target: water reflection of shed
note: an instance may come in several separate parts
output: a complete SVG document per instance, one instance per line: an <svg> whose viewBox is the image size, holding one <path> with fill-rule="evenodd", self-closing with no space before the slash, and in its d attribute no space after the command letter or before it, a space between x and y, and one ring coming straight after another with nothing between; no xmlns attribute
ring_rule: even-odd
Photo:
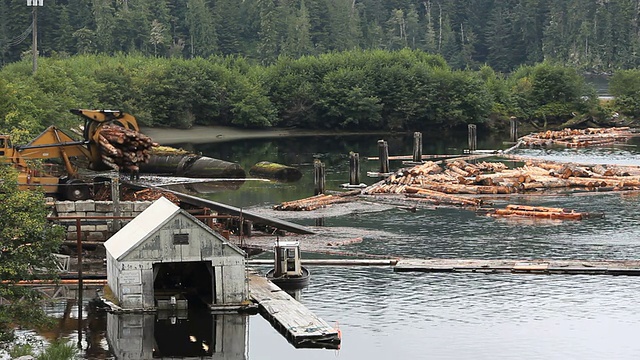
<svg viewBox="0 0 640 360"><path fill-rule="evenodd" d="M161 198L125 226L105 243L107 254L107 282L122 309L144 310L166 307L179 308L204 303L214 308L231 308L243 306L248 297L244 252L197 219L165 198Z"/></svg>
<svg viewBox="0 0 640 360"><path fill-rule="evenodd" d="M107 314L107 338L110 350L117 359L188 359L247 360L247 329L248 315L238 314L195 314L191 313L186 317L182 317L175 313L164 317L162 311L157 314Z"/></svg>

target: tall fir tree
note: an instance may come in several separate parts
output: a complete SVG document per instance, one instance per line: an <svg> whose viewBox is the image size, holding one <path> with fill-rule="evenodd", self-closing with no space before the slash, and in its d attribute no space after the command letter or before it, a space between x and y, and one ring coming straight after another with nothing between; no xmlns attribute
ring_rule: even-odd
<svg viewBox="0 0 640 360"><path fill-rule="evenodd" d="M311 26L308 12L305 4L305 0L300 0L300 9L292 9L287 18L287 29L284 42L282 48L282 54L296 58L300 57L304 55L309 55L313 54L313 47L310 35L310 28Z"/></svg>
<svg viewBox="0 0 640 360"><path fill-rule="evenodd" d="M273 63L277 57L279 52L278 16L275 1L273 0L259 0L258 4L260 8L260 29L259 36L260 40L259 53L259 58L262 64L267 65Z"/></svg>
<svg viewBox="0 0 640 360"><path fill-rule="evenodd" d="M217 35L215 27L214 17L205 0L188 0L186 5L187 9L185 14L188 31L188 44L189 57L193 58L197 56L205 57L215 54L217 50Z"/></svg>
<svg viewBox="0 0 640 360"><path fill-rule="evenodd" d="M216 0L214 8L214 13L216 17L216 32L218 36L218 42L219 50L222 54L227 55L242 54L242 50L240 34L242 33L242 27L241 23L243 20L240 16L241 13L240 8L241 2L234 0Z"/></svg>

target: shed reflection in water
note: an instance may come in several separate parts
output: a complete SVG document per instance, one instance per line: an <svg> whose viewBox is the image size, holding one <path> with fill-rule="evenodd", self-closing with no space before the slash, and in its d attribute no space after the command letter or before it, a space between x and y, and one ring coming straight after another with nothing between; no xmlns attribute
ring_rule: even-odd
<svg viewBox="0 0 640 360"><path fill-rule="evenodd" d="M185 358L190 357L216 359L247 359L247 333L248 315L234 314L211 314L207 311L164 312L153 314L107 314L107 337L110 348L117 359L146 359L169 358Z"/></svg>

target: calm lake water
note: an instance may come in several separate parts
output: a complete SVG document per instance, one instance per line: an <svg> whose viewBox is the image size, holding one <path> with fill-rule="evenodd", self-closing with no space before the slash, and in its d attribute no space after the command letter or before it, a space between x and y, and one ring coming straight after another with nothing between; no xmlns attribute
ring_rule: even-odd
<svg viewBox="0 0 640 360"><path fill-rule="evenodd" d="M499 274L445 274L395 273L387 267L312 267L311 285L300 293L300 301L329 323L340 327L343 341L340 350L312 349L295 349L259 315L215 321L229 327L229 333L245 334L222 346L224 335L216 332L221 354L213 355L214 359L374 359L637 359L640 355L640 343L634 338L640 326L640 283L636 277ZM346 206L344 212L283 213L282 218L311 227L331 241L331 236L360 236L364 241L343 247L349 251L371 255L407 257L475 258L640 259L640 193L603 193L558 196L523 196L493 200L495 205L510 203L553 206L593 212L605 212L605 218L579 221L510 221L480 216L471 211L449 208L419 208L414 214L395 207L372 204L354 211ZM377 156L377 139L388 140L391 155L411 155L412 136L363 136L259 139L210 144L174 144L217 158L240 163L247 170L255 163L266 160L295 166L303 171L303 178L297 183L277 183L248 180L238 188L208 187L200 196L255 211L267 211L274 204L313 195L313 158L320 158L326 165L327 189L336 190L348 180L348 151L359 152L361 157ZM517 154L574 161L633 164L640 165L639 140L634 139L629 146L583 150L519 150ZM84 358L113 358L106 340L109 319L103 314L95 317L90 342L85 334L80 344ZM461 153L466 146L466 134L447 137L425 134L423 154ZM479 133L478 149L507 148L502 143L508 136L488 138ZM377 171L377 161L362 161L362 181L370 184L377 180L365 177L366 171ZM77 343L77 330L63 333ZM170 329L162 321L157 320L156 329ZM60 314L64 306L56 305L50 312ZM391 162L392 170L401 167L401 162ZM324 226L314 226L321 217Z"/></svg>

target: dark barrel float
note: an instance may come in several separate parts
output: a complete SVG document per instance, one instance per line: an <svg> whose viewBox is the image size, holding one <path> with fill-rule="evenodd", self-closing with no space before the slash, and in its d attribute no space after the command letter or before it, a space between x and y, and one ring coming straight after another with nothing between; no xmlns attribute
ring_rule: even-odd
<svg viewBox="0 0 640 360"><path fill-rule="evenodd" d="M246 173L239 164L203 156L193 154L177 155L164 155L152 154L148 162L139 164L141 174L142 173L169 174L177 176L196 178L213 178L242 179L246 178Z"/></svg>

